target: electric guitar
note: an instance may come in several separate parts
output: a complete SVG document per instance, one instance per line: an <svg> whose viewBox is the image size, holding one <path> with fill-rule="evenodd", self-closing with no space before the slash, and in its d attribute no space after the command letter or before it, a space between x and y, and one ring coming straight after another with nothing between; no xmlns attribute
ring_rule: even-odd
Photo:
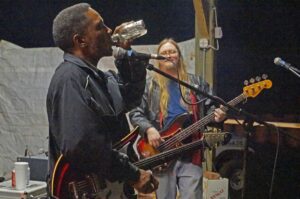
<svg viewBox="0 0 300 199"><path fill-rule="evenodd" d="M165 141L155 148L147 142L147 139L145 138L138 140L137 145L137 151L141 159L146 158L170 149L175 147L181 144L180 142L186 138L194 134L199 132L199 130L209 123L214 121L214 113L211 113L204 117L200 120L194 123L188 127L182 130L181 128L184 122L189 116L189 114L184 114L180 115L166 128L160 132L161 136ZM255 83L248 85L243 88L243 93L229 102L228 103L229 105L234 106L250 97L255 97L264 89L268 89L272 87L272 82L266 79ZM224 111L227 111L229 109L226 107L220 108ZM254 82L254 79L249 81ZM205 132L204 135L205 137Z"/></svg>
<svg viewBox="0 0 300 199"><path fill-rule="evenodd" d="M64 159L62 154L57 161L54 168L53 174L51 180L51 194L55 197L61 199L65 199L69 198L76 199L126 199L130 197L124 194L124 190L123 183L117 182L113 183L106 181L101 180L95 173L85 174L79 173L72 169L69 163ZM147 170L171 160L179 155L210 145L221 142L230 139L231 135L228 133L212 133L210 139L203 139L172 149L150 157L146 158L134 163L139 168Z"/></svg>
<svg viewBox="0 0 300 199"><path fill-rule="evenodd" d="M123 149L121 148L125 147L132 141L134 142L138 136L139 128L137 125L131 132L119 141L113 144L112 148L118 150Z"/></svg>

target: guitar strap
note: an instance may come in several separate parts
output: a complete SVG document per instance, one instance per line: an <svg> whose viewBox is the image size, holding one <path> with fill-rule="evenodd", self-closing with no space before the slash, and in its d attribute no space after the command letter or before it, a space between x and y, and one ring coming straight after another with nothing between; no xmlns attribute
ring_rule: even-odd
<svg viewBox="0 0 300 199"><path fill-rule="evenodd" d="M159 113L159 119L160 129L164 128L163 127L163 115L161 111Z"/></svg>

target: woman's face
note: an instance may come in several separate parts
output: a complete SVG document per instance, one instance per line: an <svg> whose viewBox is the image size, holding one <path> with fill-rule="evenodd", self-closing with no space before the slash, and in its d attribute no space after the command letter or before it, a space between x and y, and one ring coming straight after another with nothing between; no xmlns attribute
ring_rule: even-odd
<svg viewBox="0 0 300 199"><path fill-rule="evenodd" d="M163 44L159 50L159 55L161 55L167 58L167 59L159 61L159 66L165 68L163 69L168 69L177 68L178 63L180 58L179 53L175 46L171 43L167 42L168 43Z"/></svg>

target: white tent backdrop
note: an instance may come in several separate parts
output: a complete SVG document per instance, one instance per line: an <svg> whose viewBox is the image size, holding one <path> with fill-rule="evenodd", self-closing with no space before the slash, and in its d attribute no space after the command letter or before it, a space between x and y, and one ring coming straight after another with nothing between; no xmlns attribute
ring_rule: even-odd
<svg viewBox="0 0 300 199"><path fill-rule="evenodd" d="M26 148L28 151L28 155L32 156L44 153L48 150L48 123L46 111L46 96L50 80L57 66L62 60L63 52L57 48L22 48L6 41L0 40L0 176L4 176L6 179L10 178L10 174L17 157L24 156ZM184 57L188 67L188 71L194 73L194 62L195 58L194 49L194 39L179 43ZM108 57L101 59L98 65L102 70L115 69L113 65L113 57ZM133 49L142 52L155 53L156 45L148 45L146 46L133 46Z"/></svg>

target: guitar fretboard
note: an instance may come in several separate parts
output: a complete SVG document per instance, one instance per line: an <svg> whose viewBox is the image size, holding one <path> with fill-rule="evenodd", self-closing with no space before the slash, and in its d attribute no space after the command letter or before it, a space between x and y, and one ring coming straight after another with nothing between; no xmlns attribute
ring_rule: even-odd
<svg viewBox="0 0 300 199"><path fill-rule="evenodd" d="M201 146L205 146L207 145L205 141L201 140L197 140L197 141L187 144L184 145L167 151L162 152L156 155L152 156L148 158L143 159L135 163L134 164L138 167L143 169L143 168L147 167L151 167L151 164L155 164L156 165L160 163L161 162L163 163L167 161L177 155L186 152L191 151L194 149L200 148L198 147Z"/></svg>
<svg viewBox="0 0 300 199"><path fill-rule="evenodd" d="M160 151L164 151L170 149L177 143L183 140L193 134L199 132L199 130L209 123L214 121L214 114L213 112L204 117L200 120L194 123L188 127L179 132L172 137L161 144L157 149ZM229 105L234 106L243 101L248 97L244 94L241 94L229 102L228 103ZM223 111L227 111L228 109L227 107L223 107L221 108Z"/></svg>

